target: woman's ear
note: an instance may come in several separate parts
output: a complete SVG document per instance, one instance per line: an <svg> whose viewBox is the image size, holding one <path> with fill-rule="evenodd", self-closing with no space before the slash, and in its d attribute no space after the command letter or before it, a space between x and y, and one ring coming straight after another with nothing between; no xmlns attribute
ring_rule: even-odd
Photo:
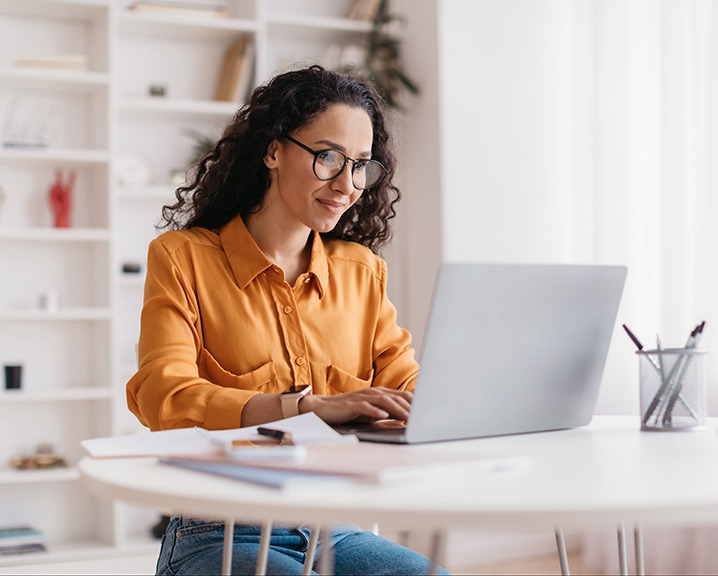
<svg viewBox="0 0 718 576"><path fill-rule="evenodd" d="M275 138L269 145L266 153L264 157L264 162L268 169L274 169L277 165L277 158L278 142Z"/></svg>

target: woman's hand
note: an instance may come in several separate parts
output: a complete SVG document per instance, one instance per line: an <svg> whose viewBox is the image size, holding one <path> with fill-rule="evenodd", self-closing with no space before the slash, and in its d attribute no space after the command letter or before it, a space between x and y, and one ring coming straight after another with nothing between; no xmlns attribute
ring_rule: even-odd
<svg viewBox="0 0 718 576"><path fill-rule="evenodd" d="M360 390L336 395L308 395L299 402L299 413L313 412L330 425L342 424L353 420L370 421L391 418L389 419L407 420L413 396L411 392L378 387L372 387Z"/></svg>

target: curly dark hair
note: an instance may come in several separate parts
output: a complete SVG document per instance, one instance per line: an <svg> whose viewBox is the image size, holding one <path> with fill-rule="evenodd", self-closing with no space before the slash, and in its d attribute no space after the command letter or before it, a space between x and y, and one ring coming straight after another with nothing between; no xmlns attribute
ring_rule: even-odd
<svg viewBox="0 0 718 576"><path fill-rule="evenodd" d="M356 242L377 251L392 238L389 222L395 215L394 205L401 197L400 190L391 182L396 161L381 99L372 87L349 75L335 72L314 65L278 75L254 91L248 104L241 106L214 146L189 173L193 175L187 183L176 190L177 203L163 206L160 228L183 229L194 227L217 229L238 215L244 217L260 208L269 185L269 171L263 160L271 142L307 125L319 114L334 104L344 104L366 110L373 127L372 158L382 163L390 173L377 186L363 193L358 200L341 218L333 230L321 235L326 239L339 239Z"/></svg>

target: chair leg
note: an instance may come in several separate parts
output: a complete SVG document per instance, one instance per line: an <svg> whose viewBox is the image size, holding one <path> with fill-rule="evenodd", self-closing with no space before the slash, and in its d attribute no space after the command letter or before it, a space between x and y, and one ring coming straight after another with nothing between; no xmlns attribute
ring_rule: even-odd
<svg viewBox="0 0 718 576"><path fill-rule="evenodd" d="M303 567L303 576L310 576L312 570L321 528L320 526L314 526L310 531L310 537Z"/></svg>
<svg viewBox="0 0 718 576"><path fill-rule="evenodd" d="M570 572L569 565L566 548L564 534L561 526L557 526L555 529L555 535L560 565L561 573L564 576L569 576Z"/></svg>
<svg viewBox="0 0 718 576"><path fill-rule="evenodd" d="M318 569L319 574L326 576L333 574L333 552L330 545L331 541L331 529L327 526L321 527L321 533L322 549Z"/></svg>
<svg viewBox="0 0 718 576"><path fill-rule="evenodd" d="M438 574L438 567L443 563L446 544L446 532L443 530L436 530L433 534L431 543L429 576Z"/></svg>
<svg viewBox="0 0 718 576"><path fill-rule="evenodd" d="M634 527L634 546L635 552L636 572L637 576L645 576L645 571L644 558L642 528L637 523Z"/></svg>
<svg viewBox="0 0 718 576"><path fill-rule="evenodd" d="M618 524L617 533L618 544L619 560L619 573L623 576L628 576L628 565L626 549L626 543L624 523Z"/></svg>

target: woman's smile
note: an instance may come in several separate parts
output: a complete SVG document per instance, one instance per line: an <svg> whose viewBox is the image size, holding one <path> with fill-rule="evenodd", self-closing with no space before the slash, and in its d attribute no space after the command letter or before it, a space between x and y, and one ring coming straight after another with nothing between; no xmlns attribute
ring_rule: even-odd
<svg viewBox="0 0 718 576"><path fill-rule="evenodd" d="M321 206L333 214L340 215L346 210L347 206L346 202L338 201L329 199L317 198L316 200L319 204Z"/></svg>

